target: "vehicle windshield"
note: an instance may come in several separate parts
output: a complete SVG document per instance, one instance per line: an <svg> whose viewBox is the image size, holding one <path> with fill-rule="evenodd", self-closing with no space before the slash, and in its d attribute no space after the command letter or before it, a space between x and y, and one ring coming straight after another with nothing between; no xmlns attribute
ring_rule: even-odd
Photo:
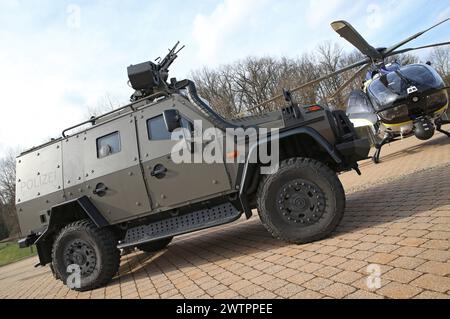
<svg viewBox="0 0 450 319"><path fill-rule="evenodd" d="M386 108L392 106L397 99L404 98L408 95L407 91L409 87L414 86L420 91L423 91L431 89L437 89L443 87L444 85L441 78L431 67L416 64L403 67L399 70L380 76L371 83L368 89L369 96L376 110L378 111Z"/></svg>

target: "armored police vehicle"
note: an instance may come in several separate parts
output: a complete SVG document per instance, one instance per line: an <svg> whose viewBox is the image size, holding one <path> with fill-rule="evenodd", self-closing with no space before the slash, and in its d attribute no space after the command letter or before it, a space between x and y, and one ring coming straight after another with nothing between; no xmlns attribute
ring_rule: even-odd
<svg viewBox="0 0 450 319"><path fill-rule="evenodd" d="M66 283L77 267L81 278L79 284L70 288L83 291L106 285L117 273L120 261L120 250L137 248L149 253L165 248L176 236L237 221L242 215L250 219L253 210L257 209L262 223L274 237L295 244L309 243L327 236L336 228L343 216L345 207L345 193L336 173L354 169L359 173L357 162L368 157L369 145L367 139L359 139L344 112L333 112L319 105L301 106L293 102L289 92L285 92L286 104L277 111L230 121L222 117L197 93L195 84L188 80L168 80L168 69L177 56L176 46L159 64L147 62L128 67L129 82L135 90L130 104L65 130L59 138L25 152L17 158L17 213L24 239L20 241L21 248L36 244L41 266L50 265L55 277ZM175 148L181 142L191 158L204 155L204 148L213 146L215 158L223 161L174 162ZM201 121L204 130L214 129L223 135L206 141L196 138L195 121ZM261 173L269 164L259 156L264 148L272 155L276 154L279 162L265 174ZM251 134L238 134L230 139L231 130L244 132L248 129L268 131L265 137L252 138ZM172 133L181 130L185 137L174 141ZM231 140L234 147L223 147L225 140Z"/></svg>

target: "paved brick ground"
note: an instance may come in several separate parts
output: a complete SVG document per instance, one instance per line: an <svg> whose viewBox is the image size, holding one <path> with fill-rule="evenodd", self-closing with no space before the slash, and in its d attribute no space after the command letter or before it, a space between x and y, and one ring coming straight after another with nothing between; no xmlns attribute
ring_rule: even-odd
<svg viewBox="0 0 450 319"><path fill-rule="evenodd" d="M256 218L179 238L166 250L157 254L134 253L124 257L119 275L105 288L85 293L71 292L59 282L54 280L48 268L33 268L35 257L0 269L0 298L229 298L450 298L450 139L438 134L434 139L424 143L411 139L392 144L384 150L383 163L376 167L369 160L362 165L364 177L357 177L355 173L345 173L341 177L347 191L348 205L344 220L332 238L303 246L289 245L271 238ZM380 287L376 287L379 279Z"/></svg>

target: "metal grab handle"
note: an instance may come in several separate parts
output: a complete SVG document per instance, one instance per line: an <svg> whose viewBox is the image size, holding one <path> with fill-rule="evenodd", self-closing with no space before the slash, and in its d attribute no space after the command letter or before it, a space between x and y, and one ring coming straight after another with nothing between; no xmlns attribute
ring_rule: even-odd
<svg viewBox="0 0 450 319"><path fill-rule="evenodd" d="M100 195L105 193L108 189L109 188L104 185L97 187L93 192L93 194L97 195L101 196Z"/></svg>
<svg viewBox="0 0 450 319"><path fill-rule="evenodd" d="M156 177L164 174L168 171L165 167L161 165L162 166L157 167L151 172L151 176L154 177Z"/></svg>

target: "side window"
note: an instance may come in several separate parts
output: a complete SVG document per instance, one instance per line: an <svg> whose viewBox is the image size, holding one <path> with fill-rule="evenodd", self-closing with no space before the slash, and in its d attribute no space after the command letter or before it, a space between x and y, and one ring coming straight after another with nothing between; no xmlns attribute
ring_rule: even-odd
<svg viewBox="0 0 450 319"><path fill-rule="evenodd" d="M167 131L163 116L162 115L149 119L147 122L148 136L149 140L171 140L171 133ZM181 123L182 128L187 128L191 132L193 132L194 128L193 124L188 120L183 117L182 116Z"/></svg>
<svg viewBox="0 0 450 319"><path fill-rule="evenodd" d="M181 119L181 124L182 128L188 129L191 134L194 130L194 126L193 123L192 123L188 120L184 118Z"/></svg>
<svg viewBox="0 0 450 319"><path fill-rule="evenodd" d="M148 136L150 140L170 140L171 138L171 134L167 131L163 116L162 115L148 120L147 122Z"/></svg>
<svg viewBox="0 0 450 319"><path fill-rule="evenodd" d="M121 151L121 147L120 136L119 132L114 132L114 133L101 137L97 139L97 156L99 159L104 158L109 156L120 152Z"/></svg>

